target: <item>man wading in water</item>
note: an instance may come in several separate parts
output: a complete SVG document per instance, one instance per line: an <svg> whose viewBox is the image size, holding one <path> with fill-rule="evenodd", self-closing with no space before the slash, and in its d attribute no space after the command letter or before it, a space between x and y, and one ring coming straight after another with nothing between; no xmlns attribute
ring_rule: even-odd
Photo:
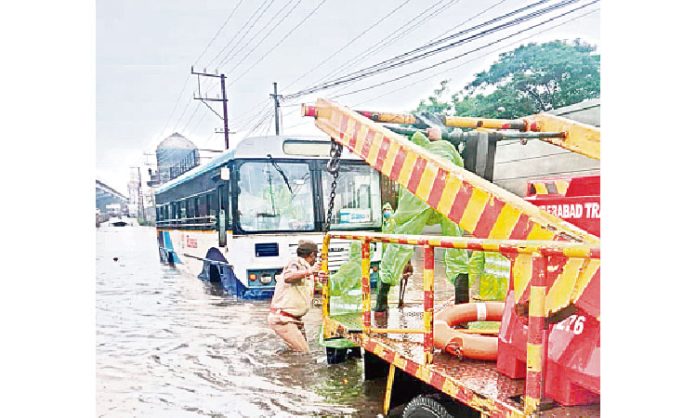
<svg viewBox="0 0 696 418"><path fill-rule="evenodd" d="M268 320L269 325L285 342L293 350L303 352L309 351L302 318L310 309L314 290L315 275L321 282L325 280L325 274L319 270L319 266L315 264L317 260L318 248L314 242L300 241L297 248L297 257L292 258L285 266L276 285Z"/></svg>

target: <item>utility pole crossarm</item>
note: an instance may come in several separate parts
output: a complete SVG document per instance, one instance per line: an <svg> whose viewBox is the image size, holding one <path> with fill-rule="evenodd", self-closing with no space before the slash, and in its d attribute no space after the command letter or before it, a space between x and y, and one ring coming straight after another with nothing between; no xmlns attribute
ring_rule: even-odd
<svg viewBox="0 0 696 418"><path fill-rule="evenodd" d="M225 74L213 74L205 72L198 72L194 70L193 65L191 68L191 74L195 75L199 77L199 87L198 96L197 98L194 92L194 100L198 100L200 101L221 119L223 120L225 141L225 149L229 149L229 139L228 116L227 104L228 100L226 94ZM200 90L200 76L219 78L221 82L221 88L222 98L218 98L202 97ZM223 114L222 116L209 105L205 102L222 102L223 108Z"/></svg>

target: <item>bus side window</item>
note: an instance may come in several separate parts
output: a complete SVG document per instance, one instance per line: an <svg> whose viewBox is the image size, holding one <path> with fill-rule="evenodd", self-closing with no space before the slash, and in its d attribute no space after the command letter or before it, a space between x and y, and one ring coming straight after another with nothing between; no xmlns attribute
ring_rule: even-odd
<svg viewBox="0 0 696 418"><path fill-rule="evenodd" d="M214 216L211 203L211 193L207 193L206 196L206 200L205 204L206 206L205 215L211 217L209 216Z"/></svg>
<svg viewBox="0 0 696 418"><path fill-rule="evenodd" d="M206 200L205 196L200 196L196 197L196 217L198 217L202 218L206 216L207 216L205 204ZM201 219L200 221L203 223L206 221Z"/></svg>
<svg viewBox="0 0 696 418"><path fill-rule="evenodd" d="M186 203L184 200L182 200L178 202L179 210L179 219L183 219L187 218Z"/></svg>
<svg viewBox="0 0 696 418"><path fill-rule="evenodd" d="M190 218L195 218L195 214L196 210L195 205L195 199L193 198L188 198L186 202L187 206L187 216Z"/></svg>

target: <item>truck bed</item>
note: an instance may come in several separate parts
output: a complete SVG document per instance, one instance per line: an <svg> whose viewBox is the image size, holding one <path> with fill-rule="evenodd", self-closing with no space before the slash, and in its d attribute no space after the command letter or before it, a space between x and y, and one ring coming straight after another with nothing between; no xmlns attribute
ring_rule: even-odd
<svg viewBox="0 0 696 418"><path fill-rule="evenodd" d="M456 399L490 416L523 416L524 379L511 379L497 372L495 363L491 362L457 358L436 349L432 364L428 366L421 366L424 357L423 350L423 336L416 334L376 334L369 337L362 334L362 313L331 316L326 323L326 327L338 334L354 341L368 351ZM402 309L390 308L387 315L372 313L372 328L403 328L422 329L422 305L407 306ZM565 407L553 404L542 412L543 417L600 417L600 405Z"/></svg>

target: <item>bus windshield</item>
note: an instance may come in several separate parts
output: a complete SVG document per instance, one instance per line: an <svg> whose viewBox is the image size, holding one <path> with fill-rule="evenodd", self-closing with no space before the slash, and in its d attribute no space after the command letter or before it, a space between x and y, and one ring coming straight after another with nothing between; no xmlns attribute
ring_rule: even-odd
<svg viewBox="0 0 696 418"><path fill-rule="evenodd" d="M238 213L241 229L248 232L273 231L310 231L314 229L313 191L309 167L307 163L293 162L279 162L273 161L255 162L243 162L239 169L239 180Z"/></svg>
<svg viewBox="0 0 696 418"><path fill-rule="evenodd" d="M370 166L362 165L341 164L339 172L333 213L331 221L332 229L354 229L370 227L379 227L381 223L381 199L378 174ZM324 208L328 207L330 188L333 178L327 171L322 171L322 183L324 202Z"/></svg>

